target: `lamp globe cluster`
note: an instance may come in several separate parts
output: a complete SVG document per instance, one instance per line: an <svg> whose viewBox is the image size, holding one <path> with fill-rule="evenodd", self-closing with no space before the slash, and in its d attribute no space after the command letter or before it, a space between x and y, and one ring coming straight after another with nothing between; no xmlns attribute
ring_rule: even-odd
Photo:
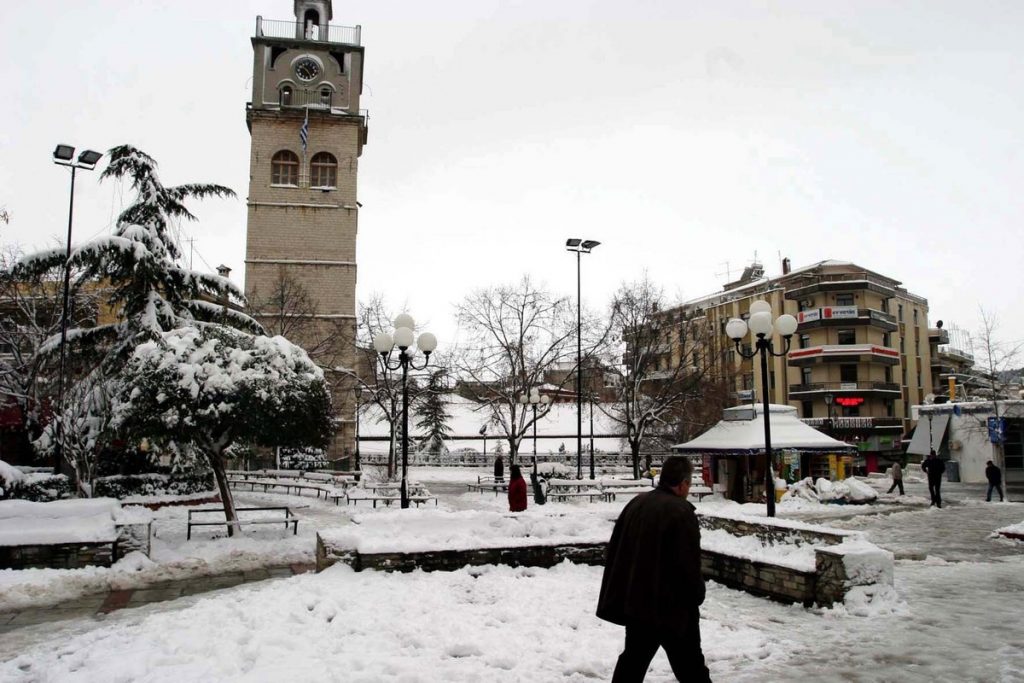
<svg viewBox="0 0 1024 683"><path fill-rule="evenodd" d="M373 346L377 353L386 356L396 347L403 353L412 354L409 350L413 345L414 337L415 322L411 315L403 313L397 316L393 322L394 328L394 333L382 332L376 335L373 340ZM429 356L437 347L437 340L435 335L429 332L423 332L415 341L417 347L425 356Z"/></svg>
<svg viewBox="0 0 1024 683"><path fill-rule="evenodd" d="M753 302L750 306L749 322L736 318L730 319L726 326L726 333L733 341L738 341L744 337L748 331L754 336L762 339L770 336L773 330L777 330L782 337L789 338L796 332L798 322L795 317L789 314L784 314L773 320L771 306L768 302L761 300Z"/></svg>

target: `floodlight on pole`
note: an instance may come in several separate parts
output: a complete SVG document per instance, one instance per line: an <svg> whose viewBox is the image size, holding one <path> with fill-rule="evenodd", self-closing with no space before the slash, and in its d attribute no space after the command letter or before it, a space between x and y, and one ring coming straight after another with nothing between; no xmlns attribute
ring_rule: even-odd
<svg viewBox="0 0 1024 683"><path fill-rule="evenodd" d="M582 480L582 371L581 322L581 254L590 253L601 242L594 240L585 240L577 238L571 238L566 241L566 250L577 254L577 356L576 379L577 414L577 478ZM595 479L594 455L591 450L590 461L590 478Z"/></svg>
<svg viewBox="0 0 1024 683"><path fill-rule="evenodd" d="M60 474L64 442L64 431L62 427L64 390L65 380L67 332L69 311L70 268L76 170L80 169L85 170L93 170L103 154L90 150L83 151L75 162L74 159L75 149L72 145L59 144L55 147L52 157L55 164L69 167L71 171L68 225L65 258L62 300L57 409L58 420L56 424L58 432L54 452L54 472Z"/></svg>

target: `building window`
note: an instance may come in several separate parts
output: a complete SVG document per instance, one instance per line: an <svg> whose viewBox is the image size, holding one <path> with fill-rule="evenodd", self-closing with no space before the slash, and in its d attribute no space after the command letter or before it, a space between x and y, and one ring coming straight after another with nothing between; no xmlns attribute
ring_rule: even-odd
<svg viewBox="0 0 1024 683"><path fill-rule="evenodd" d="M858 380L857 365L853 364L842 364L840 367L840 382L857 382Z"/></svg>
<svg viewBox="0 0 1024 683"><path fill-rule="evenodd" d="M919 313L918 309L913 309L912 314L913 312L913 321L915 325L917 325L919 321Z"/></svg>
<svg viewBox="0 0 1024 683"><path fill-rule="evenodd" d="M311 187L320 188L332 188L336 187L337 166L337 161L335 157L329 153L325 152L319 152L313 156L310 164L311 182Z"/></svg>
<svg viewBox="0 0 1024 683"><path fill-rule="evenodd" d="M293 95L293 91L292 87L286 85L282 87L279 92L279 100L280 106L291 106L292 102Z"/></svg>
<svg viewBox="0 0 1024 683"><path fill-rule="evenodd" d="M320 103L328 108L332 105L332 101L333 91L329 88L322 88L320 91Z"/></svg>
<svg viewBox="0 0 1024 683"><path fill-rule="evenodd" d="M804 349L809 348L811 343L810 339L810 335L802 334L799 338L799 348Z"/></svg>
<svg viewBox="0 0 1024 683"><path fill-rule="evenodd" d="M743 390L752 390L754 387L754 379L752 374L744 374L742 378L743 382Z"/></svg>
<svg viewBox="0 0 1024 683"><path fill-rule="evenodd" d="M892 366L884 366L884 381L887 383L892 383Z"/></svg>
<svg viewBox="0 0 1024 683"><path fill-rule="evenodd" d="M801 401L801 407L802 417L807 418L813 418L813 401Z"/></svg>
<svg viewBox="0 0 1024 683"><path fill-rule="evenodd" d="M851 345L856 343L856 337L855 330L839 330L837 334L838 340L838 344L843 345Z"/></svg>
<svg viewBox="0 0 1024 683"><path fill-rule="evenodd" d="M272 176L271 183L274 185L297 186L298 180L299 160L296 154L287 150L281 150L274 155L272 159Z"/></svg>
<svg viewBox="0 0 1024 683"><path fill-rule="evenodd" d="M886 416L888 417L895 417L895 405L893 400L889 399L885 400Z"/></svg>
<svg viewBox="0 0 1024 683"><path fill-rule="evenodd" d="M808 367L801 368L801 381L804 386L812 384L811 376L812 378L812 369Z"/></svg>
<svg viewBox="0 0 1024 683"><path fill-rule="evenodd" d="M903 306L902 304L898 304L897 311L897 317L899 322L903 322L904 318L903 313Z"/></svg>
<svg viewBox="0 0 1024 683"><path fill-rule="evenodd" d="M883 346L888 348L891 347L891 333L887 332L883 332Z"/></svg>
<svg viewBox="0 0 1024 683"><path fill-rule="evenodd" d="M844 294L836 294L836 306L854 306L854 294L850 293Z"/></svg>

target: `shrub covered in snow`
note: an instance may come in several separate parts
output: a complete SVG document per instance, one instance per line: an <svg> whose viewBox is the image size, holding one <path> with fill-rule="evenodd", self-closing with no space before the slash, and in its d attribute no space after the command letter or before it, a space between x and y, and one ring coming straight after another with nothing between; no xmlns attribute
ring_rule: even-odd
<svg viewBox="0 0 1024 683"><path fill-rule="evenodd" d="M282 469L286 469L308 471L328 468L328 464L324 450L319 448L290 448L284 447L280 449L280 465Z"/></svg>
<svg viewBox="0 0 1024 683"><path fill-rule="evenodd" d="M73 490L72 483L68 477L62 474L31 473L33 474L26 474L24 480L10 492L9 498L38 502L48 502L71 497Z"/></svg>
<svg viewBox="0 0 1024 683"><path fill-rule="evenodd" d="M23 472L0 459L0 499L11 497L14 490L23 483L25 476Z"/></svg>
<svg viewBox="0 0 1024 683"><path fill-rule="evenodd" d="M123 499L132 496L186 495L214 490L215 484L212 470L206 469L205 472L193 474L171 474L149 473L133 475L118 475L96 478L93 483L93 496Z"/></svg>

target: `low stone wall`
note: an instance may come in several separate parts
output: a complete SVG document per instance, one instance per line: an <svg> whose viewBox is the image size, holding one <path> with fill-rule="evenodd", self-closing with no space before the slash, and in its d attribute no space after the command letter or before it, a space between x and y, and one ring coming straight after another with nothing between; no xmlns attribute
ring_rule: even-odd
<svg viewBox="0 0 1024 683"><path fill-rule="evenodd" d="M764 543L774 545L788 543L822 545L835 545L841 543L852 534L837 530L833 531L794 528L778 525L772 525L746 520L700 514L698 512L698 522L702 528L712 530L724 530L735 536L755 536Z"/></svg>
<svg viewBox="0 0 1024 683"><path fill-rule="evenodd" d="M149 557L151 546L151 522L145 523L117 524L116 528L118 535L115 560L123 557L130 552L137 551Z"/></svg>
<svg viewBox="0 0 1024 683"><path fill-rule="evenodd" d="M50 568L63 569L74 569L86 566L100 566L109 567L114 560L114 543L75 543L67 544L16 546L0 546L0 569Z"/></svg>
<svg viewBox="0 0 1024 683"><path fill-rule="evenodd" d="M811 544L824 547L815 548L815 568L811 571L743 558L707 550L701 550L701 570L706 579L756 595L787 603L830 605L843 601L851 588L886 581L876 573L853 575L849 567L858 567L857 562L848 563L846 557L853 555L888 555L891 582L892 555L868 544L851 550L839 545L854 535L843 532L795 528L721 517L700 516L701 527L724 529L738 536L755 536L768 544ZM419 568L427 571L459 569L467 565L493 564L550 567L566 559L582 564L604 564L605 543L585 543L570 545L430 551L410 553L361 553L351 549L334 547L316 533L316 570L321 571L340 561L357 570L408 571Z"/></svg>

